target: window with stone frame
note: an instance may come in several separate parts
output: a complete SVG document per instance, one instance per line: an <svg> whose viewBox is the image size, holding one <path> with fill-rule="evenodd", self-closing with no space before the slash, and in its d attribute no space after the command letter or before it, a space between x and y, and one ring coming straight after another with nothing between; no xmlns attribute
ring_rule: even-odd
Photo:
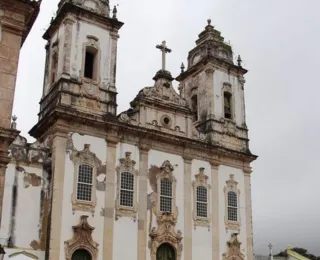
<svg viewBox="0 0 320 260"><path fill-rule="evenodd" d="M90 165L82 164L80 165L79 166L78 172L77 189L77 200L90 201L92 200L93 177L93 169Z"/></svg>
<svg viewBox="0 0 320 260"><path fill-rule="evenodd" d="M234 178L234 174L230 174L229 178L226 182L226 186L224 187L225 199L225 223L227 228L230 229L235 230L239 230L241 224L239 211L240 205L240 191L237 187L238 183Z"/></svg>
<svg viewBox="0 0 320 260"><path fill-rule="evenodd" d="M88 34L87 39L88 40L83 46L83 56L82 75L83 79L87 82L90 81L97 82L99 81L100 59L101 55L100 54L99 39L96 37Z"/></svg>
<svg viewBox="0 0 320 260"><path fill-rule="evenodd" d="M172 182L167 178L163 178L165 179L161 179L160 184L160 211L163 212L172 212L172 203L173 195Z"/></svg>
<svg viewBox="0 0 320 260"><path fill-rule="evenodd" d="M168 160L167 160L163 162L161 168L160 166L160 171L157 175L157 200L155 212L158 217L165 213L170 214L174 219L177 217L176 196L176 180L173 173L174 168Z"/></svg>
<svg viewBox="0 0 320 260"><path fill-rule="evenodd" d="M96 182L97 184L96 176L97 170L101 165L101 161L97 158L95 154L90 151L90 145L85 143L83 151L74 150L71 152L70 159L74 164L74 186L72 196L72 208L73 212L78 210L81 211L86 211L90 212L94 215L96 204Z"/></svg>
<svg viewBox="0 0 320 260"><path fill-rule="evenodd" d="M206 227L210 228L211 217L210 210L210 194L211 186L208 182L208 178L209 178L204 172L205 168L201 167L200 169L199 167L199 173L195 175L195 179L192 183L193 187L193 204L194 206L193 213L194 227L199 226Z"/></svg>
<svg viewBox="0 0 320 260"><path fill-rule="evenodd" d="M120 217L129 217L136 221L137 213L137 186L138 170L135 169L136 162L131 159L131 152L125 152L125 158L121 158L119 161L119 165L116 167L117 177L117 185L116 208L116 221Z"/></svg>
<svg viewBox="0 0 320 260"><path fill-rule="evenodd" d="M196 94L192 96L191 99L191 107L193 115L193 120L194 122L198 121L198 98L197 94Z"/></svg>

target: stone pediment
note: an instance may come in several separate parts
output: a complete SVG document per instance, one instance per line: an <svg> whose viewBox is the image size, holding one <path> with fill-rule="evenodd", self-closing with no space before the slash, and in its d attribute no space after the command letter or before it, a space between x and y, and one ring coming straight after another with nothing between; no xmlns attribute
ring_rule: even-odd
<svg viewBox="0 0 320 260"><path fill-rule="evenodd" d="M136 99L141 99L146 98L149 100L154 100L155 104L160 102L165 104L169 104L186 107L187 109L187 104L186 100L179 95L174 89L172 85L172 82L173 78L172 78L170 73L166 71L159 71L154 78L155 82L154 86L150 87L146 87L141 90L138 95Z"/></svg>

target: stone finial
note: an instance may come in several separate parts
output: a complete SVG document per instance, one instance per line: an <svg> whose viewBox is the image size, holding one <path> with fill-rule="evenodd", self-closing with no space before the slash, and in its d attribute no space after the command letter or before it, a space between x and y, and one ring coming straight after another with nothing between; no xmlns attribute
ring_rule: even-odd
<svg viewBox="0 0 320 260"><path fill-rule="evenodd" d="M115 5L112 12L113 12L113 17L111 18L116 19L117 19L117 9Z"/></svg>
<svg viewBox="0 0 320 260"><path fill-rule="evenodd" d="M183 73L185 69L185 66L183 62L182 63L180 69L181 69L181 73Z"/></svg>
<svg viewBox="0 0 320 260"><path fill-rule="evenodd" d="M17 129L17 122L16 124L17 117L18 116L14 115L12 117L13 122L11 124L11 129Z"/></svg>
<svg viewBox="0 0 320 260"><path fill-rule="evenodd" d="M211 24L211 19L208 19L207 22L210 27Z"/></svg>
<svg viewBox="0 0 320 260"><path fill-rule="evenodd" d="M241 67L242 60L240 55L238 55L238 57L237 62L239 67Z"/></svg>

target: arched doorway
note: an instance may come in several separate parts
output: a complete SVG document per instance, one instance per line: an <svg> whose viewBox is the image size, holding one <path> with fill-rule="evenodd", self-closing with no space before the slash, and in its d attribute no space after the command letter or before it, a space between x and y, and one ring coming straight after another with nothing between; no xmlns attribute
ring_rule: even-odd
<svg viewBox="0 0 320 260"><path fill-rule="evenodd" d="M167 243L164 243L160 245L157 250L157 256L156 260L176 260L176 254L174 249L171 245Z"/></svg>
<svg viewBox="0 0 320 260"><path fill-rule="evenodd" d="M72 255L72 259L70 260L90 260L92 259L90 254L87 250L81 249L76 250Z"/></svg>

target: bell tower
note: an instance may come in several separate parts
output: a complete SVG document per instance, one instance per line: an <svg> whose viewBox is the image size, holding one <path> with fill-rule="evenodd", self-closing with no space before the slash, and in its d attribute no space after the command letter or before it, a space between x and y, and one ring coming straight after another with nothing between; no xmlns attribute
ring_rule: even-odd
<svg viewBox="0 0 320 260"><path fill-rule="evenodd" d="M56 119L67 118L70 123L74 121L79 122L79 118L86 119L86 123L92 120L110 118L115 117L117 112L116 92L116 68L118 31L124 24L117 19L117 11L115 6L110 16L109 3L105 0L60 0L57 13L43 37L47 41L46 50L46 60L42 99L40 103L39 123L31 130L30 134L37 138L41 138Z"/></svg>
<svg viewBox="0 0 320 260"><path fill-rule="evenodd" d="M211 25L210 18L206 27L199 35L196 41L196 47L189 52L187 70L183 63L181 66L181 74L176 78L180 83L179 88L181 96L186 99L193 114L193 124L204 137L213 144L236 150L243 152L250 152L248 146L248 137L245 119L244 88L244 75L248 71L241 66L241 59L239 55L237 64L234 64L232 47L225 42L220 32Z"/></svg>

